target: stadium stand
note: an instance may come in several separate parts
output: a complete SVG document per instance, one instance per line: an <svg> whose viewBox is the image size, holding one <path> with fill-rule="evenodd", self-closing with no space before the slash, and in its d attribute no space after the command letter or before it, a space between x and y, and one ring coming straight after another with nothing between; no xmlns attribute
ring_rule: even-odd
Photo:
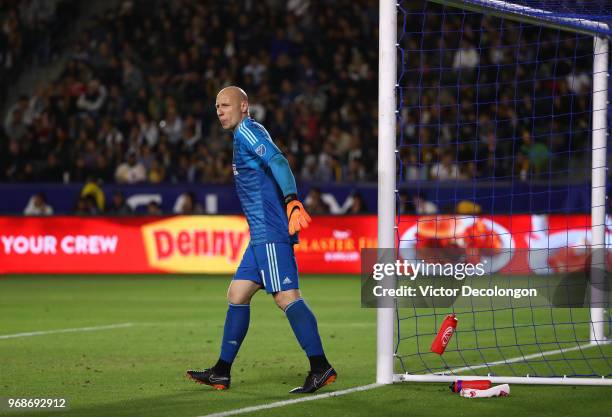
<svg viewBox="0 0 612 417"><path fill-rule="evenodd" d="M215 93L226 84L239 84L250 93L253 116L266 124L301 180L338 183L374 180L376 171L377 113L377 1L336 1L333 8L316 2L214 2L204 5L189 1L127 1L97 17L69 48L70 58L60 77L30 96L22 96L5 114L0 145L0 182L83 182L91 175L106 183L227 183L231 182L231 143L216 121L214 106ZM537 84L537 90L524 93L551 98L540 105L547 115L552 105L556 114L573 114L573 120L541 121L527 99L523 108L530 120L527 125L509 102L476 103L465 93L458 104L451 93L432 88L422 97L408 97L408 102L419 102L421 107L407 105L400 116L406 139L422 144L419 156L407 148L400 153L406 180L460 180L474 177L536 179L539 166L569 150L566 123L588 126L589 63L585 58L574 68L568 65L566 77ZM475 49L498 45L480 66L494 72L499 67L511 70L515 54L527 53L531 39L559 36L555 32L520 33L521 42L510 47L503 42L517 38L516 27L507 27L502 38L482 36L475 31L466 33L461 48L443 57L426 55L408 65L422 65L422 79L411 81L434 85L437 72L430 69L439 62L461 73L460 85L467 89L478 59ZM562 51L587 56L588 45L579 45L569 36ZM514 89L512 74L502 72L500 80L491 80L491 88ZM15 10L5 13L4 29L10 33L28 26L15 25ZM449 16L447 26L459 26L461 15ZM571 147L580 147L588 138L573 136ZM543 132L555 134L555 141L539 140ZM462 159L476 156L478 164L461 164ZM488 164L502 155L506 163ZM565 164L566 157L551 162ZM542 142L555 144L551 150ZM439 106L426 106L435 100ZM463 127L456 132L458 120Z"/></svg>

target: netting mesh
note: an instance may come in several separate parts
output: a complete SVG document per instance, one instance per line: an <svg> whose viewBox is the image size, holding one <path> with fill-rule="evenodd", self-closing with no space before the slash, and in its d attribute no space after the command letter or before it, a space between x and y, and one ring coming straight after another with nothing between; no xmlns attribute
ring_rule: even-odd
<svg viewBox="0 0 612 417"><path fill-rule="evenodd" d="M591 186L593 67L593 36L500 18L424 1L405 1L398 4L398 54L397 237L399 253L421 247L470 251L490 261L487 278L491 282L504 276L520 279L530 288L542 287L544 276L581 272L588 275L591 237ZM556 308L540 301L510 302L506 305L482 304L458 308L397 308L396 372L555 377L560 376L612 376L612 347L603 343L591 344L592 325L590 308ZM612 7L606 2L586 1L579 4L563 1L517 1L512 3L556 11L557 16L586 17L601 21L610 16ZM459 325L444 355L431 354L430 347L442 321L448 313L456 313ZM606 239L611 242L612 224L608 224ZM605 313L605 333L609 333L609 316ZM610 257L612 246L606 246L605 257Z"/></svg>

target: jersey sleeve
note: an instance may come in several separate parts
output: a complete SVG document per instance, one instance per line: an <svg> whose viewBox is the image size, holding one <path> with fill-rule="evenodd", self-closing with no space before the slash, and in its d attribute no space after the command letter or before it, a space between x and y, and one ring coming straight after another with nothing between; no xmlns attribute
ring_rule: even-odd
<svg viewBox="0 0 612 417"><path fill-rule="evenodd" d="M285 197L291 194L297 194L297 188L295 180L287 160L280 152L270 159L270 169L277 183L281 189Z"/></svg>
<svg viewBox="0 0 612 417"><path fill-rule="evenodd" d="M238 135L246 152L262 162L264 166L268 167L272 158L278 154L283 154L273 142L266 131L257 127L250 127L243 123L238 130Z"/></svg>

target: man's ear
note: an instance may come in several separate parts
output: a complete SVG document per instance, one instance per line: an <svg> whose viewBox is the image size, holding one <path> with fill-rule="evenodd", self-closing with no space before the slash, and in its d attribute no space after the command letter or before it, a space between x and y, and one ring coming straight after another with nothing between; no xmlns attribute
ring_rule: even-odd
<svg viewBox="0 0 612 417"><path fill-rule="evenodd" d="M246 113L248 110L248 102L246 100L242 100L244 101L241 101L241 107L240 105L241 111L242 113Z"/></svg>

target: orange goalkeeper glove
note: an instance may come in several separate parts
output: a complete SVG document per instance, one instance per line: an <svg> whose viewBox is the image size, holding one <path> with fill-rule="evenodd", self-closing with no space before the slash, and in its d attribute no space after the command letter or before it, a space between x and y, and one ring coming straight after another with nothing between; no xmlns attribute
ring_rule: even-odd
<svg viewBox="0 0 612 417"><path fill-rule="evenodd" d="M308 227L310 222L312 221L311 218L304 208L301 202L297 198L297 194L289 194L285 199L287 216L288 218L288 226L289 234L292 235L299 231Z"/></svg>

